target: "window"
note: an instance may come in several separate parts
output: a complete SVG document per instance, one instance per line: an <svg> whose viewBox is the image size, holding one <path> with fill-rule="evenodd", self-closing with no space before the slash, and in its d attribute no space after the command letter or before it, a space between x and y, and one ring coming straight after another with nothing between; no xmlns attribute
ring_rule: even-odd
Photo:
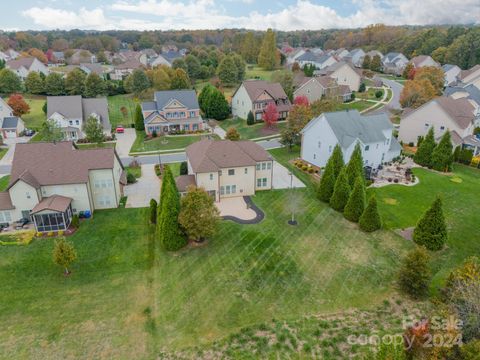
<svg viewBox="0 0 480 360"><path fill-rule="evenodd" d="M369 149L369 145L366 145L365 147L365 151L368 151Z"/></svg>
<svg viewBox="0 0 480 360"><path fill-rule="evenodd" d="M224 195L225 194L225 190L224 186L221 186L220 189L220 195Z"/></svg>
<svg viewBox="0 0 480 360"><path fill-rule="evenodd" d="M193 124L193 128L194 132L196 130L198 130L198 124Z"/></svg>
<svg viewBox="0 0 480 360"><path fill-rule="evenodd" d="M222 176L222 170L219 171L219 176Z"/></svg>
<svg viewBox="0 0 480 360"><path fill-rule="evenodd" d="M257 179L257 187L261 187L261 179L259 179L261 178Z"/></svg>
<svg viewBox="0 0 480 360"><path fill-rule="evenodd" d="M244 174L248 174L248 168L245 168L244 170Z"/></svg>
<svg viewBox="0 0 480 360"><path fill-rule="evenodd" d="M29 192L26 192L26 198L29 199L31 198L31 196Z"/></svg>
<svg viewBox="0 0 480 360"><path fill-rule="evenodd" d="M235 170L233 169L229 169L228 171L228 175L231 176L235 175Z"/></svg>
<svg viewBox="0 0 480 360"><path fill-rule="evenodd" d="M79 125L79 120L76 120L75 123L77 125Z"/></svg>
<svg viewBox="0 0 480 360"><path fill-rule="evenodd" d="M226 185L225 188L225 192L228 196L229 193L230 195L231 189L230 185Z"/></svg>
<svg viewBox="0 0 480 360"><path fill-rule="evenodd" d="M257 186L258 188L262 187L266 187L267 185L267 178L258 178L257 181Z"/></svg>
<svg viewBox="0 0 480 360"><path fill-rule="evenodd" d="M213 180L213 175L214 174L210 173L210 180Z"/></svg>
<svg viewBox="0 0 480 360"><path fill-rule="evenodd" d="M263 178L262 181L262 186L265 187L267 186L267 178Z"/></svg>
<svg viewBox="0 0 480 360"><path fill-rule="evenodd" d="M267 169L270 170L272 165L272 164L273 163L269 162L267 164Z"/></svg>
<svg viewBox="0 0 480 360"><path fill-rule="evenodd" d="M261 166L260 162L259 164L258 162L256 165L256 170L260 170Z"/></svg>
<svg viewBox="0 0 480 360"><path fill-rule="evenodd" d="M329 152L333 151L332 150L332 146L330 144L329 148Z"/></svg>
<svg viewBox="0 0 480 360"><path fill-rule="evenodd" d="M231 188L231 193L234 194L236 193L236 185L232 185Z"/></svg>
<svg viewBox="0 0 480 360"><path fill-rule="evenodd" d="M188 131L189 129L190 131L190 124L186 124L185 126L184 124L184 129Z"/></svg>
<svg viewBox="0 0 480 360"><path fill-rule="evenodd" d="M429 127L429 124L427 123L425 123L425 127Z"/></svg>
<svg viewBox="0 0 480 360"><path fill-rule="evenodd" d="M265 170L266 168L266 163L262 163L262 170Z"/></svg>
<svg viewBox="0 0 480 360"><path fill-rule="evenodd" d="M376 147L377 150L379 148L379 144L377 142Z"/></svg>
<svg viewBox="0 0 480 360"><path fill-rule="evenodd" d="M439 128L443 131L445 128L446 127L442 126Z"/></svg>
<svg viewBox="0 0 480 360"><path fill-rule="evenodd" d="M2 211L4 212L0 212L0 223L9 222L11 222L11 215L9 211Z"/></svg>
<svg viewBox="0 0 480 360"><path fill-rule="evenodd" d="M195 111L190 111L190 117L195 117Z"/></svg>
<svg viewBox="0 0 480 360"><path fill-rule="evenodd" d="M313 154L313 159L316 159L316 154Z"/></svg>
<svg viewBox="0 0 480 360"><path fill-rule="evenodd" d="M319 150L321 147L321 143L319 140L318 145Z"/></svg>

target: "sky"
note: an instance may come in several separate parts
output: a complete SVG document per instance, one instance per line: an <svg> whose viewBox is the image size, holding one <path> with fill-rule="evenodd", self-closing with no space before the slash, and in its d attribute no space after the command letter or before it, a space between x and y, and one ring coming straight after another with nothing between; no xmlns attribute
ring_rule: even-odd
<svg viewBox="0 0 480 360"><path fill-rule="evenodd" d="M355 28L377 23L393 25L466 24L480 24L480 0L339 0L333 1L315 0L175 0L17 0L8 2L8 11L0 11L0 28L4 30L48 30L52 29L119 30L157 30L243 28L262 30L269 28L280 30L313 30L335 28ZM6 7L6 0L0 0L0 7Z"/></svg>

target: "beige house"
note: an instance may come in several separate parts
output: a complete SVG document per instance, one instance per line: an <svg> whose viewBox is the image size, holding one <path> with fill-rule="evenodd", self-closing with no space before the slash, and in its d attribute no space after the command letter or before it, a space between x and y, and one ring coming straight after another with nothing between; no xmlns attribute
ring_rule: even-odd
<svg viewBox="0 0 480 360"><path fill-rule="evenodd" d="M401 120L398 139L406 143L417 143L418 137L426 135L431 126L434 128L435 136L440 137L447 131L455 132L462 139L472 135L475 125L475 116L476 110L472 102L465 98L455 98L442 96L432 100L416 109L406 109Z"/></svg>
<svg viewBox="0 0 480 360"><path fill-rule="evenodd" d="M480 64L478 64L467 70L462 70L458 75L458 80L462 83L466 85L470 84L474 85L478 88L480 88Z"/></svg>
<svg viewBox="0 0 480 360"><path fill-rule="evenodd" d="M271 83L261 80L245 80L242 83L233 95L231 104L232 110L232 116L247 119L248 114L250 111L254 114L255 121L261 121L265 110L269 104L273 103L276 107L279 115L279 120L286 119L291 108L291 104L289 99L281 85L278 83Z"/></svg>
<svg viewBox="0 0 480 360"><path fill-rule="evenodd" d="M217 202L224 198L255 195L255 191L272 189L273 157L259 145L252 141L208 140L203 140L190 145L186 149L188 168L188 175L179 176L176 180L177 186L180 193L185 193L190 185L204 188Z"/></svg>
<svg viewBox="0 0 480 360"><path fill-rule="evenodd" d="M327 76L334 79L338 85L347 85L351 91L358 91L361 83L361 75L351 65L344 61L341 61L330 66L324 69L314 71L315 75L320 77Z"/></svg>
<svg viewBox="0 0 480 360"><path fill-rule="evenodd" d="M440 67L440 66L431 56L423 55L413 57L410 61L414 68L418 69L424 67L431 66L436 67Z"/></svg>
<svg viewBox="0 0 480 360"><path fill-rule="evenodd" d="M85 150L77 150L72 142L40 143L21 143L16 145L12 166L11 179L6 191L0 193L0 223L7 224L26 218L34 222L37 231L56 231L68 229L74 214L91 214L98 209L117 208L123 192L123 187L126 183L126 178L123 167L114 149L110 148Z"/></svg>
<svg viewBox="0 0 480 360"><path fill-rule="evenodd" d="M46 76L50 73L47 66L34 57L23 57L25 58L20 58L12 60L6 61L6 68L12 70L18 76L22 79L26 78L30 72L35 72L40 73Z"/></svg>

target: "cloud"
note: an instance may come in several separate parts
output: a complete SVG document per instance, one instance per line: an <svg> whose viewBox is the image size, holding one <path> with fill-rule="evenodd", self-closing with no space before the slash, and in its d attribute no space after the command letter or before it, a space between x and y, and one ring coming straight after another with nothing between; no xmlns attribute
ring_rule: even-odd
<svg viewBox="0 0 480 360"><path fill-rule="evenodd" d="M286 30L298 30L307 29L314 30L330 28L354 28L376 23L382 23L392 25L423 25L427 24L480 23L480 0L381 0L352 0L353 13L341 16L335 9L327 6L316 4L311 0L298 0L293 4L274 11L254 11L246 15L229 14L218 0L179 1L171 0L117 0L110 7L89 9L82 8L77 12L48 7L35 7L21 13L40 27L49 29L53 28L68 29L76 28L105 30L110 29L130 29L145 30L243 28L263 30L267 28ZM240 0L247 3L254 0Z"/></svg>

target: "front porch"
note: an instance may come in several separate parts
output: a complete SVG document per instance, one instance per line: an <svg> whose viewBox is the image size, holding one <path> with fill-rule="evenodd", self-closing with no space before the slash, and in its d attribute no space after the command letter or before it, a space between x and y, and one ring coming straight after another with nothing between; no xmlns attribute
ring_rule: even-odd
<svg viewBox="0 0 480 360"><path fill-rule="evenodd" d="M30 214L33 222L38 233L39 232L63 231L67 230L71 223L73 215L71 204L72 199L70 198L58 195L53 195L53 196L44 198L41 202L37 204Z"/></svg>
<svg viewBox="0 0 480 360"><path fill-rule="evenodd" d="M147 125L145 129L148 136L154 133L158 135L169 134L173 134L193 132L200 130L204 130L205 126L204 127L203 121L199 122L182 124L151 124Z"/></svg>

